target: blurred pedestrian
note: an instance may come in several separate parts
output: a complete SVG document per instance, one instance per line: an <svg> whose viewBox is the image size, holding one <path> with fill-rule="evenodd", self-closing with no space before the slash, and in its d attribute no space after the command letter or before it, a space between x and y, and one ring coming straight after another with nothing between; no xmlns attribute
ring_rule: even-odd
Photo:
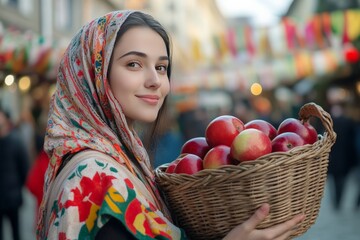
<svg viewBox="0 0 360 240"><path fill-rule="evenodd" d="M336 211L340 209L344 190L347 179L350 172L354 168L356 160L355 145L355 128L354 122L351 118L347 117L344 111L344 106L339 103L332 105L330 111L333 121L334 126L334 130L337 135L337 139L331 150L329 158L329 167L328 172L330 177L331 175L333 179L333 187L334 191L333 198L333 205Z"/></svg>
<svg viewBox="0 0 360 240"><path fill-rule="evenodd" d="M35 146L35 158L30 168L25 184L30 193L32 194L36 201L36 206L35 210L36 214L35 217L37 220L37 215L43 196L44 176L49 163L49 157L44 149L44 140L46 129L48 109L45 105L45 103L49 104L48 100L45 96L43 100L44 107L40 108L38 104L34 109L34 112L36 112L35 124L36 128L35 129L35 133L33 137L33 141Z"/></svg>
<svg viewBox="0 0 360 240"><path fill-rule="evenodd" d="M0 240L3 240L3 222L6 217L9 221L11 226L13 239L18 240L20 239L20 232L19 211L23 201L22 190L23 189L29 165L28 152L24 142L20 137L19 131L15 129L11 123L9 113L1 109L0 110L0 165L1 163L0 172L0 187L1 191L0 206Z"/></svg>
<svg viewBox="0 0 360 240"><path fill-rule="evenodd" d="M49 163L49 158L46 152L44 151L43 146L43 140L39 137L38 136L36 140L37 154L35 160L32 165L27 176L26 182L25 184L30 193L34 196L36 201L35 217L37 220L37 215L43 196L44 176ZM36 227L36 224L33 226Z"/></svg>
<svg viewBox="0 0 360 240"><path fill-rule="evenodd" d="M356 155L357 163L356 161L357 166L356 173L357 180L358 192L356 203L356 208L360 210L360 121L357 121L355 125L355 145Z"/></svg>

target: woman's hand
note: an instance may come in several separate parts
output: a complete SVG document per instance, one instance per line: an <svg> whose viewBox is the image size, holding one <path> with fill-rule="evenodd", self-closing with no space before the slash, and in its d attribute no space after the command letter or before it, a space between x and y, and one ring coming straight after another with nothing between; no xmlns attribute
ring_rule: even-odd
<svg viewBox="0 0 360 240"><path fill-rule="evenodd" d="M285 222L268 228L262 229L256 229L257 225L259 225L266 217L269 214L270 208L269 204L263 204L249 219L242 224L236 227L232 230L225 236L224 240L237 240L235 239L242 240L284 240L288 238L291 234L297 224L304 220L305 215L301 214L296 216L290 220Z"/></svg>

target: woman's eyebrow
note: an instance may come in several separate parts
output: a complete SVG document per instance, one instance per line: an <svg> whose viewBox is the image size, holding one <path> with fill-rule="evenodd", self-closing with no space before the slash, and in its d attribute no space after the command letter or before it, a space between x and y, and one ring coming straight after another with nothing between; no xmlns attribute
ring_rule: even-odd
<svg viewBox="0 0 360 240"><path fill-rule="evenodd" d="M135 55L141 57L146 58L147 56L145 53L136 51L132 51L128 52L118 58L120 59L129 55Z"/></svg>
<svg viewBox="0 0 360 240"><path fill-rule="evenodd" d="M164 60L169 61L169 57L167 56L161 56L160 55L159 60Z"/></svg>
<svg viewBox="0 0 360 240"><path fill-rule="evenodd" d="M118 58L119 59L120 59L127 56L131 55L135 55L143 58L147 58L147 55L145 53L136 51L131 51L129 52L128 52ZM161 56L160 55L159 60L165 60L169 61L169 57L167 56Z"/></svg>

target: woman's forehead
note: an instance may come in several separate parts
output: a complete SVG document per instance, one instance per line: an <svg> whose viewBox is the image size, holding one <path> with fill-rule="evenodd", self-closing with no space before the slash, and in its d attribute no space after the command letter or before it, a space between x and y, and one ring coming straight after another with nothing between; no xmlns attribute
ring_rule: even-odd
<svg viewBox="0 0 360 240"><path fill-rule="evenodd" d="M132 51L136 50L136 51L152 53L163 56L167 56L167 52L165 43L161 36L155 31L148 27L134 27L126 31L115 45L116 50L119 54L124 53L124 54L128 51Z"/></svg>

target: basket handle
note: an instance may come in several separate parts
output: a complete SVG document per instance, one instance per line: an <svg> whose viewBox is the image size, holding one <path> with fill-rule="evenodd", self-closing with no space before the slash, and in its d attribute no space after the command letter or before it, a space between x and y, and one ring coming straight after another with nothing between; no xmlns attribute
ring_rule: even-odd
<svg viewBox="0 0 360 240"><path fill-rule="evenodd" d="M336 137L336 134L333 129L333 122L331 117L329 113L328 113L320 106L312 102L308 103L307 103L302 106L299 112L299 116L301 120L305 122L309 120L310 117L314 116L320 119L325 129L328 133L331 140L335 141Z"/></svg>

